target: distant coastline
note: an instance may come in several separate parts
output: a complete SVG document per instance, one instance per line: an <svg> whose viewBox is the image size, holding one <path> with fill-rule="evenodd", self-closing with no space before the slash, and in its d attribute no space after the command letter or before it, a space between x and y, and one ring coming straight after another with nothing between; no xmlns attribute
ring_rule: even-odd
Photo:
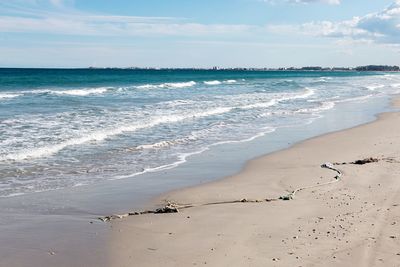
<svg viewBox="0 0 400 267"><path fill-rule="evenodd" d="M347 67L326 67L316 66L294 67L282 67L276 68L258 67L230 67L232 68L222 67L201 68L191 67L182 68L176 67L109 67L97 67L91 66L87 67L67 68L57 67L53 68L47 67L0 67L0 69L34 69L41 70L39 69L48 70L115 70L139 70L166 71L315 71L338 72L357 71L362 72L367 71L380 72L400 72L400 66L380 65L365 65L367 66Z"/></svg>
<svg viewBox="0 0 400 267"><path fill-rule="evenodd" d="M329 67L313 66L297 67L265 68L222 68L218 67L206 68L142 68L138 67L118 68L105 68L89 67L89 69L126 69L149 70L209 70L220 71L218 70L239 71L386 71L384 72L390 71L394 71L396 72L400 71L400 66L378 65L365 65L367 66L347 67Z"/></svg>
<svg viewBox="0 0 400 267"><path fill-rule="evenodd" d="M114 67L106 67L102 68L96 67L89 67L89 69L122 69L145 70L190 70L194 71L196 70L219 71L382 71L386 72L390 71L395 72L400 72L400 66L378 65L365 65L367 66L347 67L326 67L316 66L294 67L268 68L245 68L247 67L239 68L241 67L233 68L223 68L219 67L205 68L153 68L131 67L122 68Z"/></svg>

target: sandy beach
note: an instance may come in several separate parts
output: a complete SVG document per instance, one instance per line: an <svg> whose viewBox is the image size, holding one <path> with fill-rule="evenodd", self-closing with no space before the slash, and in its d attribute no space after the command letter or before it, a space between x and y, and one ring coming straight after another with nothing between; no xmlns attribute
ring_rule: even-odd
<svg viewBox="0 0 400 267"><path fill-rule="evenodd" d="M271 266L350 266L400 267L400 0L238 0L166 1L0 0L0 243L0 267L167 267L210 266L216 267Z"/></svg>
<svg viewBox="0 0 400 267"><path fill-rule="evenodd" d="M111 221L112 237L110 244L110 266L322 266L396 266L400 261L400 192L399 167L400 157L400 113L384 113L374 122L347 130L325 135L305 141L290 148L250 161L239 174L211 183L168 193L154 200L148 207L162 207L168 201L184 206L194 206L169 214L144 214ZM337 180L335 171L320 167L324 162L341 163L334 166L344 174ZM307 188L296 193L295 198L289 201L278 200L298 188ZM371 157L379 161L363 165L352 164L352 162ZM394 105L398 107L400 102L396 100Z"/></svg>

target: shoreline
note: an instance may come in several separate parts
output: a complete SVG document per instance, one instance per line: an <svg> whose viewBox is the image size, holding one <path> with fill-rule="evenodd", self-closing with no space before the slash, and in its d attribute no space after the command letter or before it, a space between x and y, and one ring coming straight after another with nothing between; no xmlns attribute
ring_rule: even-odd
<svg viewBox="0 0 400 267"><path fill-rule="evenodd" d="M375 115L372 121L367 122L347 128L324 133L319 135L307 138L290 144L290 146L278 149L268 153L260 155L246 161L239 171L235 172L234 174L221 177L214 180L208 181L202 184L198 184L176 189L171 190L160 194L152 198L143 207L152 209L159 208L164 204L171 200L170 197L180 193L180 192L188 190L195 189L202 186L212 186L213 184L224 183L233 177L240 175L248 170L251 166L253 161L257 161L267 157L273 156L287 150L291 149L317 138L322 138L342 132L351 130L374 123L378 121L387 114L395 113L400 112L400 111L388 111L379 113ZM390 101L390 106L396 109L400 109L400 96L394 96ZM322 165L325 162L321 162Z"/></svg>
<svg viewBox="0 0 400 267"><path fill-rule="evenodd" d="M333 214L345 216L343 212L336 214L346 205L343 209L354 209L354 205L348 204L356 201L362 211L370 207L358 199L362 198L369 199L368 194L351 192L360 188L346 188L346 196L336 206L331 203L343 197L338 193L344 190L341 185L355 182L346 180L350 176L374 169L378 173L384 173L395 165L382 161L362 167L345 165L338 167L345 173L343 182L300 193L294 201L263 203L208 205L185 210L178 214L158 215L144 215L112 222L111 259L113 266L123 266L132 264L132 259L144 266L150 266L162 262L167 266L185 266L207 262L213 266L224 266L235 259L236 265L248 265L250 260L255 265L272 265L301 264L312 266L311 261L320 261L322 257L304 256L305 247L323 254L341 244L337 236L333 242L328 234L315 234L316 230L312 229L309 235L302 236L298 234L306 231L310 223L307 218L317 221L314 227L326 224L323 218L330 218ZM275 198L285 192L301 186L318 184L332 180L334 172L319 168L325 161L338 162L349 162L365 157L371 156L384 146L385 154L396 154L395 149L390 150L385 141L393 137L393 132L387 131L383 137L376 135L383 145L371 144L371 132L379 132L382 125L394 127L392 120L400 121L400 114L396 112L378 114L375 121L345 130L326 134L297 143L288 148L252 160L246 164L240 173L217 181L169 192L152 200L152 205L161 203L164 198L182 204L195 204L230 201L246 198L256 199ZM372 252L349 247L349 254L364 253L363 263L372 263ZM335 256L330 255L328 265L338 264L338 259L349 260L346 255L336 256L338 252L334 251ZM358 235L342 230L350 236L345 244L359 243L362 238ZM354 228L354 214L352 218L343 219L342 227ZM325 244L315 247L312 243L319 243L318 239L328 239L329 247ZM369 231L362 219L359 225L363 232ZM299 229L297 235L290 222L297 222ZM369 142L369 146L360 146L360 139ZM281 219L271 218L272 211L278 214ZM288 250L288 245L294 252L284 255L281 253ZM377 179L375 175L364 173L371 180ZM265 250L263 255L255 254L261 247ZM259 234L265 237L266 245L259 240ZM327 204L314 202L315 198L324 200ZM326 195L331 195L333 201L325 200ZM302 238L303 246L294 243ZM267 235L264 228L274 229ZM317 163L314 153L321 156ZM367 213L369 219L377 214ZM343 154L338 147L345 149L347 153ZM394 98L393 102L398 106L399 100ZM324 215L312 216L316 211ZM197 246L200 239L205 246ZM128 242L133 236L136 243ZM188 248L190 253L182 253ZM284 236L291 232L292 237ZM359 133L366 129L365 135ZM388 155L376 155L382 158ZM313 176L309 180L304 176ZM392 192L385 186L384 190ZM339 219L333 217L334 222Z"/></svg>

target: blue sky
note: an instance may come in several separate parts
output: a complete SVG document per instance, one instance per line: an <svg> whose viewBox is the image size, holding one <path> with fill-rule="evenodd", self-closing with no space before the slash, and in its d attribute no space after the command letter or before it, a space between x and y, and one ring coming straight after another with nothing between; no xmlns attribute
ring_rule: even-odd
<svg viewBox="0 0 400 267"><path fill-rule="evenodd" d="M108 66L125 67L129 66L152 67L280 67L317 65L326 66L352 66L368 64L400 64L400 0L215 0L12 0L0 0L0 67L67 67Z"/></svg>

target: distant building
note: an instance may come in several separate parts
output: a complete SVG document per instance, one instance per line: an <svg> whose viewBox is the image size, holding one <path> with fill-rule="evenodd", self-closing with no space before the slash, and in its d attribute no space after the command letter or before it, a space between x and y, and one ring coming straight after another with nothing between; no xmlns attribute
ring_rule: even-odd
<svg viewBox="0 0 400 267"><path fill-rule="evenodd" d="M367 66L360 66L355 68L356 71L400 71L400 67L399 66L395 66L379 65L369 65Z"/></svg>

